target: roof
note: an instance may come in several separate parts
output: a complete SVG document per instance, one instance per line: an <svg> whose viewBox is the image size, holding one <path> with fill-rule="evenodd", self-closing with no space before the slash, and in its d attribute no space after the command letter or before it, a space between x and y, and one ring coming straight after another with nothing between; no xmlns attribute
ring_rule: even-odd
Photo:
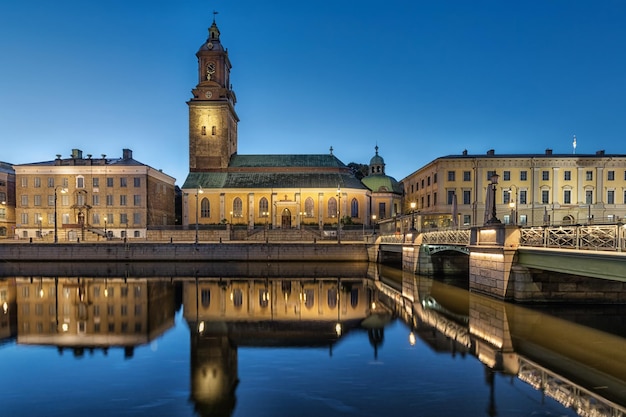
<svg viewBox="0 0 626 417"><path fill-rule="evenodd" d="M370 175L365 177L361 180L364 185L374 192L392 192L398 194L402 194L403 190L397 181L392 177L385 175Z"/></svg>
<svg viewBox="0 0 626 417"><path fill-rule="evenodd" d="M268 172L261 170L254 172L193 172L188 175L182 188L186 189L202 187L207 189L250 188L332 188L338 187L365 190L368 188L350 172L337 171L333 172Z"/></svg>
<svg viewBox="0 0 626 417"><path fill-rule="evenodd" d="M332 154L295 154L273 155L238 155L236 154L231 157L229 168L239 168L243 167L258 168L263 167L300 168L347 168L347 166Z"/></svg>

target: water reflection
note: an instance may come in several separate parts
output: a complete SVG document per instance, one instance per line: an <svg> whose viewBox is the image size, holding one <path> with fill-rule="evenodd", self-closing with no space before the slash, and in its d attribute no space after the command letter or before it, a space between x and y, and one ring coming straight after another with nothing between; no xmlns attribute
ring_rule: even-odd
<svg viewBox="0 0 626 417"><path fill-rule="evenodd" d="M76 357L99 350L124 349L124 358L133 359L135 349L166 334L174 325L176 313L181 308L189 333L189 397L198 416L232 415L237 408L237 389L240 381L239 349L253 347L325 349L330 357L338 343L352 334L367 334L368 347L374 361L385 346L385 328L398 319L407 325L407 346L423 343L434 352L463 357L474 357L483 364L483 380L489 385L489 396L483 415L499 414L496 388L497 374L515 378L582 416L626 416L626 346L623 334L613 334L558 317L556 310L547 315L538 310L499 302L441 282L373 264L226 263L222 264L90 264L70 263L55 265L9 265L4 271L13 274L0 280L0 342L57 347L60 353L70 350ZM613 308L612 313L623 318L623 309ZM576 315L584 314L585 309L577 309Z"/></svg>

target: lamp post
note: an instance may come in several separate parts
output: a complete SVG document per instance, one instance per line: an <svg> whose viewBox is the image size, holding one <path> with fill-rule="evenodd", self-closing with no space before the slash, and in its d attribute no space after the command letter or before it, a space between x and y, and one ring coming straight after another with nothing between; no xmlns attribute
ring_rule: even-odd
<svg viewBox="0 0 626 417"><path fill-rule="evenodd" d="M104 219L104 227L105 239L107 239L108 241L107 226L107 217L105 214Z"/></svg>
<svg viewBox="0 0 626 417"><path fill-rule="evenodd" d="M62 194L63 193L67 192L67 189L59 186L55 186L54 189L54 243L58 243L58 233L57 212L57 191L60 187L61 189Z"/></svg>
<svg viewBox="0 0 626 417"><path fill-rule="evenodd" d="M202 187L198 186L196 190L196 207L195 228L195 243L197 244L199 240L198 237L199 223L198 225L199 211L199 194L203 193Z"/></svg>
<svg viewBox="0 0 626 417"><path fill-rule="evenodd" d="M501 224L500 220L496 216L496 193L499 175L494 171L490 178L492 190L492 211L490 219L487 222L487 224Z"/></svg>
<svg viewBox="0 0 626 417"><path fill-rule="evenodd" d="M376 220L377 216L374 214L372 215L373 229L373 235L376 235Z"/></svg>
<svg viewBox="0 0 626 417"><path fill-rule="evenodd" d="M340 245L341 241L341 190L339 185L337 190L338 200L338 209L337 213L338 217L337 232L337 240Z"/></svg>
<svg viewBox="0 0 626 417"><path fill-rule="evenodd" d="M39 238L43 239L42 228L42 217L40 216L38 217L39 229Z"/></svg>
<svg viewBox="0 0 626 417"><path fill-rule="evenodd" d="M414 214L416 206L416 201L415 203L414 201L410 203L411 211L411 227L410 231L413 232L417 231L416 230L415 227Z"/></svg>
<svg viewBox="0 0 626 417"><path fill-rule="evenodd" d="M514 198L511 198L509 205L511 209L511 224L515 225L517 222L517 206L518 200L517 196L518 192L517 186L513 185L512 184L509 192L511 192L512 188L515 187L515 191Z"/></svg>

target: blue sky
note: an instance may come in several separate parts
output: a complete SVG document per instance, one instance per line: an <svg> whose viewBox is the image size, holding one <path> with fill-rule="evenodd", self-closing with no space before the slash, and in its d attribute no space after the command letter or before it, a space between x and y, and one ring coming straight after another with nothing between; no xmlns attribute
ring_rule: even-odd
<svg viewBox="0 0 626 417"><path fill-rule="evenodd" d="M547 147L555 153L572 153L572 136L577 135L577 153L594 153L602 148L608 153L625 154L626 119L626 1L527 0L523 1L320 0L316 1L192 0L22 0L0 2L0 160L16 164L52 160L58 153L67 158L74 147L88 154L121 157L123 147L133 149L135 159L173 175L181 186L188 172L188 124L186 104L197 81L196 52L206 38L215 10L223 44L228 48L232 64L231 80L238 100L240 154L327 153L331 145L342 162L368 163L378 144L389 174L399 180L439 156L462 153L484 154L489 148L501 153L543 153Z"/></svg>

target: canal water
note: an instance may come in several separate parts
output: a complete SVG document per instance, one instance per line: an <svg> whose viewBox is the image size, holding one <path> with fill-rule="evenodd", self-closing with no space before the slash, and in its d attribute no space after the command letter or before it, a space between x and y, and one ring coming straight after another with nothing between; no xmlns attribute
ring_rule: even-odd
<svg viewBox="0 0 626 417"><path fill-rule="evenodd" d="M530 308L504 303L466 291L460 279L432 279L373 264L257 263L227 263L35 264L4 264L0 281L0 416L563 416L626 416L626 315L623 306L537 306Z"/></svg>

